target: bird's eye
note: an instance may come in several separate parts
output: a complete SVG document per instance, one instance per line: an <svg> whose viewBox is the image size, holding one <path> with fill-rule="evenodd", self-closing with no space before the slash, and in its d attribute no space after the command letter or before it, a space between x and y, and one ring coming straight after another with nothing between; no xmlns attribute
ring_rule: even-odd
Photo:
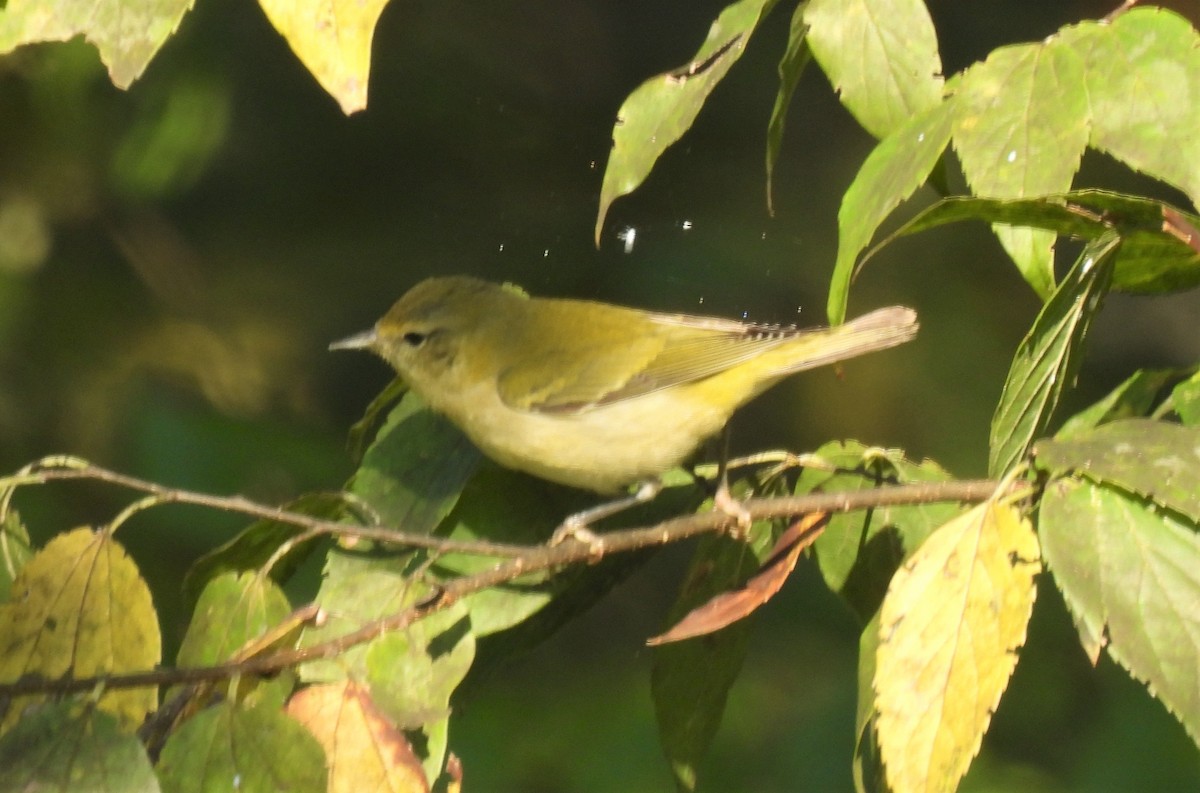
<svg viewBox="0 0 1200 793"><path fill-rule="evenodd" d="M427 335L419 332L411 331L405 333L402 338L403 342L409 346L415 348L421 346L427 338Z"/></svg>

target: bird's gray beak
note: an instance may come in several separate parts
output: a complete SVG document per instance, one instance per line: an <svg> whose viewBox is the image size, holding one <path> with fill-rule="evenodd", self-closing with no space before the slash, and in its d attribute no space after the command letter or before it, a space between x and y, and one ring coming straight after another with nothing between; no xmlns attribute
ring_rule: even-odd
<svg viewBox="0 0 1200 793"><path fill-rule="evenodd" d="M373 350L379 340L375 330L372 329L334 342L329 345L329 350L364 349Z"/></svg>

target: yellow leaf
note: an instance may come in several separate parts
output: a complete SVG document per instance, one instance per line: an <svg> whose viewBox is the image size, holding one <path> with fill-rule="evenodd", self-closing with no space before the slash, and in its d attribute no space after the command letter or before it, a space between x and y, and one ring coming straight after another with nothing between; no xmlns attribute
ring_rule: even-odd
<svg viewBox="0 0 1200 793"><path fill-rule="evenodd" d="M889 785L896 793L954 790L979 748L991 718L1015 666L1018 649L1023 645L1035 595L1034 576L1040 569L1038 541L1028 522L1011 506L987 502L938 528L893 577L882 607L875 677L878 741Z"/></svg>
<svg viewBox="0 0 1200 793"><path fill-rule="evenodd" d="M317 739L325 750L329 774L328 790L332 793L362 793L366 791L387 791L397 793L427 793L429 789L423 770L404 733L386 718L374 703L365 687L351 681L311 686L302 690L293 697L287 707L288 714L306 727Z"/></svg>
<svg viewBox="0 0 1200 793"><path fill-rule="evenodd" d="M138 78L169 36L174 33L194 0L140 0L115 3L99 3L94 0L59 0L53 3L42 0L11 0L0 9L0 55L26 44L45 41L65 41L81 34L96 47L114 85L126 89Z"/></svg>
<svg viewBox="0 0 1200 793"><path fill-rule="evenodd" d="M348 115L366 107L372 38L375 26L388 0L260 0L260 4L272 24L288 42L295 54L325 90L337 100L343 111Z"/></svg>
<svg viewBox="0 0 1200 793"><path fill-rule="evenodd" d="M26 675L52 679L64 677L78 678L154 669L161 659L161 637L150 593L135 564L110 534L82 527L56 537L24 566L13 584L11 601L0 607L0 682L12 682ZM155 687L109 691L102 696L98 706L118 716L125 727L135 726L158 705ZM34 698L27 698L10 709L8 726Z"/></svg>

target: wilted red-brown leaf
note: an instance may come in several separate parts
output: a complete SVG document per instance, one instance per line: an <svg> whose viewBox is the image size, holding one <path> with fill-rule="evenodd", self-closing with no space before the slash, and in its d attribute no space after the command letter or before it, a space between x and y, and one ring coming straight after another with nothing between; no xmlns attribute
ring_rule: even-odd
<svg viewBox="0 0 1200 793"><path fill-rule="evenodd" d="M828 518L828 513L812 513L796 521L779 539L758 573L749 579L741 589L719 594L693 610L666 632L647 640L647 645L655 646L711 633L747 616L776 594L794 568L801 552L815 541L823 530Z"/></svg>

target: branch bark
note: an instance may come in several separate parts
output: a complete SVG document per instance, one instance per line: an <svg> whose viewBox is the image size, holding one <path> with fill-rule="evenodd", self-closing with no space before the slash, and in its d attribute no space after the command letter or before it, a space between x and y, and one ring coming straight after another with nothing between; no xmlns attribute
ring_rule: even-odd
<svg viewBox="0 0 1200 793"><path fill-rule="evenodd" d="M64 694L101 688L118 689L195 683L228 679L236 676L274 673L305 662L330 658L387 632L399 630L478 591L513 580L525 574L578 563L593 563L606 555L681 541L704 533L736 529L736 520L719 511L691 514L650 526L603 533L596 543L572 539L557 545L523 546L454 541L379 528L369 530L257 504L240 496L222 497L175 489L85 464L81 467L28 472L29 482L90 478L161 496L165 503L190 503L298 525L312 530L373 539L444 553L470 553L509 556L485 571L444 581L431 597L324 643L306 648L282 650L233 662L197 668L166 668L83 678L44 679L28 678L0 685L0 699L39 693ZM751 499L741 503L754 520L776 519L816 512L845 512L889 506L945 502L979 502L993 496L1002 485L998 480L968 480L953 482L890 486L867 490L765 499Z"/></svg>

